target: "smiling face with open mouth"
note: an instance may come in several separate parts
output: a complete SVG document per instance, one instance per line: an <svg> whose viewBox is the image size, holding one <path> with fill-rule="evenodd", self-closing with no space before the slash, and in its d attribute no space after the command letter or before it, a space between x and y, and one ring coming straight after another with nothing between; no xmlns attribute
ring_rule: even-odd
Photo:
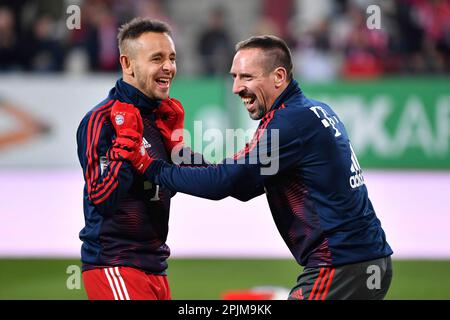
<svg viewBox="0 0 450 320"><path fill-rule="evenodd" d="M134 66L134 74L136 87L151 99L159 99L163 100L169 97L170 86L176 74L176 54L173 41L169 35L165 33L148 32L141 35L136 42L136 53L133 60Z"/></svg>
<svg viewBox="0 0 450 320"><path fill-rule="evenodd" d="M263 50L256 48L238 50L234 58L230 73L233 77L233 93L239 95L250 116L254 120L259 120L266 114L271 107L279 93L276 90L274 79L272 72L267 72L265 65L265 58Z"/></svg>

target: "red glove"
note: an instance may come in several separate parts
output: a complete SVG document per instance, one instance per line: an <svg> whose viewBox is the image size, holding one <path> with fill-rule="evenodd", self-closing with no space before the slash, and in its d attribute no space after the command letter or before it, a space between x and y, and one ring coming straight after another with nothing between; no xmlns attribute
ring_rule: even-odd
<svg viewBox="0 0 450 320"><path fill-rule="evenodd" d="M113 106L111 110L111 121L115 129L117 137L119 135L119 131L125 129L131 129L135 131L141 135L141 140L142 142L143 130L143 123L142 118L138 109L131 104L121 103L123 102L116 101Z"/></svg>
<svg viewBox="0 0 450 320"><path fill-rule="evenodd" d="M110 160L119 160L121 161L126 160L130 162L136 170L138 172L142 175L154 159L150 157L143 146L142 137L139 133L134 130L130 129L124 129L119 131L118 137L116 139L112 147L108 152L108 156Z"/></svg>
<svg viewBox="0 0 450 320"><path fill-rule="evenodd" d="M117 138L113 143L113 147L109 150L109 158L112 160L126 160L132 163L133 167L141 174L144 172L153 160L147 153L143 145L143 123L142 118L138 109L132 105L117 101L114 104L111 111L111 120L115 129Z"/></svg>
<svg viewBox="0 0 450 320"><path fill-rule="evenodd" d="M172 98L168 98L162 102L158 108L155 112L156 116L155 122L163 137L164 142L168 152L172 152L173 148L178 145L183 146L183 132L181 131L176 132L173 134L175 130L179 129L184 130L184 109L181 103L176 99Z"/></svg>

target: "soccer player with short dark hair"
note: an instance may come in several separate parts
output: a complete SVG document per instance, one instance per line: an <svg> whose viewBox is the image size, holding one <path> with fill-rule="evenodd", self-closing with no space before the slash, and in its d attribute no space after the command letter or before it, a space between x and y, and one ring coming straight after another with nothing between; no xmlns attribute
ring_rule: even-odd
<svg viewBox="0 0 450 320"><path fill-rule="evenodd" d="M141 173L142 162L115 160L107 154L115 146L125 147L130 134L138 141L140 151L156 159L171 160L169 154L174 143L165 144L164 136L167 132L166 123L162 116L168 110L183 109L178 101L169 97L169 90L176 73L176 53L169 26L163 22L147 19L135 19L120 28L118 38L123 76L110 91L108 97L85 115L77 130L78 156L85 178L84 197L84 215L86 224L79 234L82 241L81 255L84 285L89 299L170 299L170 290L165 271L170 251L166 244L170 204L170 200L174 193L168 189L149 182ZM171 127L182 126L183 114L178 113L179 118L171 118Z"/></svg>
<svg viewBox="0 0 450 320"><path fill-rule="evenodd" d="M112 157L119 159L139 158L145 164L141 170L144 177L162 187L200 197L217 200L231 195L245 201L265 193L276 225L282 237L298 263L305 267L288 299L304 300L345 299L381 299L385 297L391 282L392 274L391 258L392 252L368 195L361 169L343 123L332 109L326 104L306 97L292 76L292 61L290 51L284 41L274 36L257 36L238 44L230 72L234 80L232 91L240 96L251 118L260 121L257 131L248 145L231 160L226 158L222 163L201 168L175 165L159 159L139 155L137 146L129 141L132 152L123 150L120 146L112 149Z"/></svg>

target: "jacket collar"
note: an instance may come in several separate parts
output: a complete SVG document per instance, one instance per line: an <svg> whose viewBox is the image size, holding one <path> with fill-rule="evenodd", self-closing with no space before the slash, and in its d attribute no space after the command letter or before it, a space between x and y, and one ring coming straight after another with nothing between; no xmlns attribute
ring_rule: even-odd
<svg viewBox="0 0 450 320"><path fill-rule="evenodd" d="M294 79L292 79L288 86L285 89L277 98L271 107L269 111L277 109L292 96L298 94L302 94L302 92L299 86L297 81Z"/></svg>
<svg viewBox="0 0 450 320"><path fill-rule="evenodd" d="M115 87L111 90L110 95L112 95L119 100L123 102L132 104L138 108L142 111L152 112L156 108L159 106L162 100L156 99L151 99L142 92L133 86L127 83L121 78L116 82Z"/></svg>

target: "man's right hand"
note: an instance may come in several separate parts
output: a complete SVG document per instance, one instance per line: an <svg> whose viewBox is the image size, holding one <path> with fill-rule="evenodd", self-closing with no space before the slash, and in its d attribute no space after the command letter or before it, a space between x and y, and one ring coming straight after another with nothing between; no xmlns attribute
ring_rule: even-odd
<svg viewBox="0 0 450 320"><path fill-rule="evenodd" d="M130 129L124 129L119 131L117 138L114 140L112 148L108 151L108 158L111 160L119 160L121 161L126 160L130 162L138 173L143 174L150 164L154 159L149 156L143 145L142 141L142 137L139 133L134 130Z"/></svg>
<svg viewBox="0 0 450 320"><path fill-rule="evenodd" d="M162 101L159 107L155 110L156 118L155 123L162 135L167 150L170 154L173 148L178 145L183 145L183 132L179 131L174 134L174 131L179 129L182 130L184 129L184 109L180 101L176 99L172 98L167 99Z"/></svg>

